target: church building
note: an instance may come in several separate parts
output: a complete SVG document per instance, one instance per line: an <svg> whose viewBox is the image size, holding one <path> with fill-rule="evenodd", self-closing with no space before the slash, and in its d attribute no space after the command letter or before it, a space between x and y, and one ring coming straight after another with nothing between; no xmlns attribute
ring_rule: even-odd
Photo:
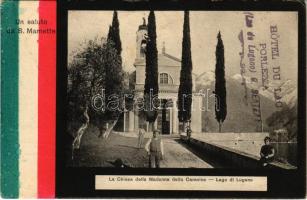
<svg viewBox="0 0 307 200"><path fill-rule="evenodd" d="M179 123L177 106L178 90L180 82L181 60L173 56L166 52L165 44L163 44L162 52L158 54L159 92L158 97L163 102L167 102L163 108L159 108L158 112L158 116L154 125L158 129L160 130L162 134L178 134L183 128L181 123ZM139 26L136 35L136 56L134 64L135 70L135 99L141 98L143 97L145 80L145 69L146 65L145 58L145 48L146 42L145 38L147 33L147 26L144 19L143 24ZM196 74L192 74L193 84L193 94L192 99L193 99L191 116L191 128L193 132L201 132L202 126L201 108L202 104L202 97L196 94L195 87ZM141 128L148 130L148 122L146 122L145 117L137 108L125 114L125 122L124 126L126 131L133 132Z"/></svg>

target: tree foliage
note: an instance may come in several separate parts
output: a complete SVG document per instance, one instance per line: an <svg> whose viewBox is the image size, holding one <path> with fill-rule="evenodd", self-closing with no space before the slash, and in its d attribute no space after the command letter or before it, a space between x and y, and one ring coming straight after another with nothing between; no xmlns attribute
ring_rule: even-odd
<svg viewBox="0 0 307 200"><path fill-rule="evenodd" d="M192 93L192 68L191 47L190 31L189 16L189 11L185 11L184 14L183 36L182 45L182 58L181 63L180 82L178 94L178 117L180 122L185 122L190 120L191 119L191 115Z"/></svg>
<svg viewBox="0 0 307 200"><path fill-rule="evenodd" d="M113 13L113 16L112 25L109 27L108 40L111 40L113 42L114 46L117 51L119 55L121 55L122 49L120 35L119 23L117 10L116 12L115 10Z"/></svg>
<svg viewBox="0 0 307 200"><path fill-rule="evenodd" d="M104 51L103 47L98 43L102 43L97 39L88 41L84 48L80 49L74 56L68 68L68 115L69 121L73 122L77 126L84 121L82 114L85 110L85 108L91 105L91 98L94 92L98 92L102 88L105 83L105 70L102 64L103 63L101 57Z"/></svg>
<svg viewBox="0 0 307 200"><path fill-rule="evenodd" d="M146 61L145 78L144 93L145 103L145 108L146 120L149 122L154 122L156 119L157 115L157 111L153 105L154 103L150 97L151 96L157 96L159 91L158 84L158 63L156 41L156 27L155 16L154 11L150 11L148 18L148 37L146 47Z"/></svg>
<svg viewBox="0 0 307 200"><path fill-rule="evenodd" d="M225 70L224 61L224 47L220 32L219 31L218 36L217 35L218 40L216 48L216 58L215 79L215 87L216 103L215 110L216 120L218 121L219 125L219 130L221 133L221 126L225 119L226 119L227 113L226 91L226 89Z"/></svg>
<svg viewBox="0 0 307 200"><path fill-rule="evenodd" d="M107 95L112 94L122 95L121 88L122 90L122 77L121 62L112 42L101 39L94 39L96 40L91 40L86 43L85 47L75 54L68 68L68 119L71 125L76 127L70 127L74 130L84 122L83 112L88 108L91 123L101 128L105 121L116 118L118 115L119 111L115 111L107 109L108 107L104 110L95 110L92 106L92 99L94 95L101 94L104 88L105 92L105 104L110 102L107 97ZM121 105L120 98L117 103Z"/></svg>
<svg viewBox="0 0 307 200"><path fill-rule="evenodd" d="M124 75L122 69L120 56L117 52L112 41L108 41L106 47L106 51L105 56L104 54L106 76L105 77L105 87L106 105L106 109L105 114L106 120L116 120L122 112L123 110L123 96L124 88L123 83L124 85L123 79Z"/></svg>
<svg viewBox="0 0 307 200"><path fill-rule="evenodd" d="M124 85L124 73L122 69L122 60L121 56L122 48L120 36L120 32L119 25L118 15L117 11L114 11L113 14L112 24L109 28L108 37L107 41L110 46L109 54L108 57L110 65L107 66L106 75L106 88L105 86L106 97L108 97L106 104L114 108L118 107L118 111L111 109L114 111L107 110L106 115L109 120L113 120L117 119L123 110L124 103L123 94L125 90ZM119 101L121 104L117 106L116 100L120 97ZM114 60L119 62L113 62Z"/></svg>
<svg viewBox="0 0 307 200"><path fill-rule="evenodd" d="M271 131L272 132L279 129L283 129L287 130L287 140L289 141L296 140L298 130L297 127L297 105L296 105L292 107L284 106L281 111L276 111L269 116L266 120L267 125L270 127Z"/></svg>

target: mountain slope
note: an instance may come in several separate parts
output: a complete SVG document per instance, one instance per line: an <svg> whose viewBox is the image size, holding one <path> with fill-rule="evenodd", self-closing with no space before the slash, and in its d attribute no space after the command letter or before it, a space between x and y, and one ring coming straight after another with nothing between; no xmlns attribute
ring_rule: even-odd
<svg viewBox="0 0 307 200"><path fill-rule="evenodd" d="M246 106L246 102L244 99L245 93L245 89L241 82L241 78L236 75L232 77L226 77L227 101L227 115L226 119L223 124L222 131L225 132L250 132L261 131L261 124L253 113L251 102L250 86L251 85L247 84L248 90L248 103ZM204 132L218 132L218 124L215 118L215 112L214 108L215 104L213 97L208 97L206 96L203 100L203 106L205 111L203 111L202 116L203 127L202 128ZM269 127L266 123L266 119L278 110L275 106L274 97L270 87L268 91L264 91L260 88L259 92L260 92L261 109L263 128L264 131L269 131ZM206 72L197 77L196 82L196 88L199 92L201 90L210 96L214 90L214 76L215 76L213 72ZM286 101L287 105L294 105L297 99L297 95L295 87L294 88L290 81L283 83L283 87L288 89L281 89L284 93L283 99Z"/></svg>

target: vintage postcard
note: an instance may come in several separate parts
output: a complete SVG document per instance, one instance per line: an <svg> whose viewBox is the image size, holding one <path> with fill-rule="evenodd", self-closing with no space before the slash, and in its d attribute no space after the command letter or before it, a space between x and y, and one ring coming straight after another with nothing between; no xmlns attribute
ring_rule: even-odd
<svg viewBox="0 0 307 200"><path fill-rule="evenodd" d="M104 198L108 197L161 198L201 198L208 197L241 198L257 197L304 198L306 194L305 182L306 134L305 5L299 1L286 2L278 1L257 2L241 1L122 1L4 1L1 7L1 171L1 193L4 198Z"/></svg>

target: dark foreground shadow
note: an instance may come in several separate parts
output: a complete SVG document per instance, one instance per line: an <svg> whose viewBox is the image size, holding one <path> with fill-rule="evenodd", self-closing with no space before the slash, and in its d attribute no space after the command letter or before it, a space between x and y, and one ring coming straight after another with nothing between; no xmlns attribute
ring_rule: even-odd
<svg viewBox="0 0 307 200"><path fill-rule="evenodd" d="M178 138L179 139L175 139L175 141L184 147L195 155L197 156L205 162L206 162L212 166L214 168L231 168L231 164L216 158L216 157L205 152L201 149L193 146L193 147L191 146L187 143Z"/></svg>

